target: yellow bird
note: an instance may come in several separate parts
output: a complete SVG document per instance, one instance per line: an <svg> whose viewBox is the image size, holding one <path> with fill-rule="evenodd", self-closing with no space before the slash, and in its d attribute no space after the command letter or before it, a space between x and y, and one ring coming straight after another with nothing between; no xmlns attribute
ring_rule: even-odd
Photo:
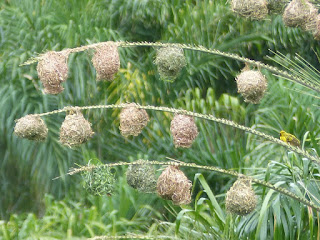
<svg viewBox="0 0 320 240"><path fill-rule="evenodd" d="M293 135L286 132L282 130L280 132L280 140L282 140L284 142L288 143L288 144L296 147L300 147L300 141Z"/></svg>

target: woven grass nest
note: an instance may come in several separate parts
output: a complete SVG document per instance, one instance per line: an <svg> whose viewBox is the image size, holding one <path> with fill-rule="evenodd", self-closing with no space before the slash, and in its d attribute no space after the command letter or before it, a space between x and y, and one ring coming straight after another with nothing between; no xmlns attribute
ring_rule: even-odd
<svg viewBox="0 0 320 240"><path fill-rule="evenodd" d="M38 141L42 141L46 139L48 133L48 129L46 125L42 119L37 115L27 115L23 117L17 120L16 119L16 124L14 130L14 132L17 136L31 140Z"/></svg>
<svg viewBox="0 0 320 240"><path fill-rule="evenodd" d="M246 215L250 213L256 208L257 202L256 196L253 189L251 184L251 180L243 178L239 178L233 185L227 193L226 196L226 209L231 213L243 216Z"/></svg>
<svg viewBox="0 0 320 240"><path fill-rule="evenodd" d="M306 30L309 23L313 22L317 18L318 12L318 11L311 3L306 0L292 0L285 9L282 17L283 19L284 24L289 27L300 27L304 30Z"/></svg>
<svg viewBox="0 0 320 240"><path fill-rule="evenodd" d="M268 7L267 9L268 2L265 0L232 0L231 3L231 7L232 11L244 17L258 20L261 19L265 18L268 14Z"/></svg>
<svg viewBox="0 0 320 240"><path fill-rule="evenodd" d="M320 14L318 14L316 18L306 24L306 30L311 32L313 35L315 40L320 40Z"/></svg>
<svg viewBox="0 0 320 240"><path fill-rule="evenodd" d="M91 123L84 118L82 114L79 110L75 110L69 112L61 126L60 131L60 142L64 145L71 147L78 146L90 139L94 133L91 128Z"/></svg>
<svg viewBox="0 0 320 240"><path fill-rule="evenodd" d="M269 12L269 13L276 14L283 14L284 11L287 5L289 4L290 0L268 0L268 7L267 5Z"/></svg>
<svg viewBox="0 0 320 240"><path fill-rule="evenodd" d="M198 134L198 130L193 117L191 116L180 114L176 114L171 122L170 130L173 137L173 139L175 147L189 148L192 144Z"/></svg>
<svg viewBox="0 0 320 240"><path fill-rule="evenodd" d="M96 70L96 77L98 81L104 80L111 81L114 79L114 75L119 71L120 67L120 59L118 51L118 46L119 45L114 42L109 41L95 48L95 52L93 56L92 61L93 65Z"/></svg>
<svg viewBox="0 0 320 240"><path fill-rule="evenodd" d="M246 66L243 70L236 78L237 85L238 91L243 96L245 101L248 102L255 104L258 104L263 97L267 88L267 82L266 78L262 75L260 71L253 70L249 70Z"/></svg>
<svg viewBox="0 0 320 240"><path fill-rule="evenodd" d="M101 196L104 195L111 195L114 191L115 179L115 175L108 166L101 165L94 168L92 170L84 171L81 174L84 181L84 187L89 194Z"/></svg>
<svg viewBox="0 0 320 240"><path fill-rule="evenodd" d="M144 109L139 109L137 104L133 103L130 104L121 110L120 115L120 124L119 128L121 132L121 134L125 137L127 137L131 135L134 136L138 136L147 124L149 120L149 117L147 113Z"/></svg>
<svg viewBox="0 0 320 240"><path fill-rule="evenodd" d="M41 59L38 63L37 68L38 76L43 85L45 94L58 94L64 90L61 83L67 80L68 76L68 66L67 62L68 56L67 54L59 53L54 51L50 51L42 55Z"/></svg>
<svg viewBox="0 0 320 240"><path fill-rule="evenodd" d="M148 193L152 193L156 192L157 182L157 178L155 172L155 170L153 166L149 164L147 164L147 161L143 160L137 160L139 161L135 161L140 164L138 164L130 165L127 170L126 175L128 185L135 189L136 189L140 192Z"/></svg>
<svg viewBox="0 0 320 240"><path fill-rule="evenodd" d="M171 81L175 80L178 76L182 68L186 66L186 60L184 54L183 49L175 46L169 46L167 47L163 47L157 50L156 58L155 59L154 63L156 64L160 77L162 80Z"/></svg>
<svg viewBox="0 0 320 240"><path fill-rule="evenodd" d="M161 174L158 179L157 184L157 191L159 195L163 198L168 200L172 200L173 203L177 205L188 204L191 202L191 192L190 190L192 186L192 184L181 170L179 170L178 166L168 166Z"/></svg>

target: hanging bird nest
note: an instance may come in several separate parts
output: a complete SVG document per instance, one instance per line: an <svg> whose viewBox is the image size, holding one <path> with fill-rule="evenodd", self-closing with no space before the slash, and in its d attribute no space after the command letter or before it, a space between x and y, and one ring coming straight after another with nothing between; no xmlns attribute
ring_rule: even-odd
<svg viewBox="0 0 320 240"><path fill-rule="evenodd" d="M257 20L264 19L268 14L267 1L265 0L232 0L231 3L231 7L232 11L241 16Z"/></svg>
<svg viewBox="0 0 320 240"><path fill-rule="evenodd" d="M251 184L251 180L244 178L239 178L233 185L227 193L226 196L226 209L231 213L243 216L248 214L250 213L256 208L257 202L256 196L253 189Z"/></svg>
<svg viewBox="0 0 320 240"><path fill-rule="evenodd" d="M154 63L156 64L160 77L162 80L171 81L175 80L179 74L182 69L182 68L186 66L186 60L184 54L183 49L175 46L170 46L168 47L163 47L157 50L156 58L155 59Z"/></svg>
<svg viewBox="0 0 320 240"><path fill-rule="evenodd" d="M122 110L120 114L120 125L119 130L120 128L121 134L125 137L127 137L131 135L136 136L138 136L147 124L149 120L149 117L147 113L144 109L140 109L136 107L139 105L132 103L130 104L124 108Z"/></svg>
<svg viewBox="0 0 320 240"><path fill-rule="evenodd" d="M198 134L198 130L193 117L188 115L176 114L171 122L170 130L173 137L173 139L175 147L177 147L190 148L193 142L197 136Z"/></svg>
<svg viewBox="0 0 320 240"><path fill-rule="evenodd" d="M306 0L292 0L285 9L285 10L282 17L283 19L284 24L289 27L300 27L304 30L306 30L308 24L312 22L317 18L318 10L310 3Z"/></svg>
<svg viewBox="0 0 320 240"><path fill-rule="evenodd" d="M37 115L27 115L23 117L17 120L16 119L16 124L14 130L14 132L17 136L31 140L38 141L44 141L46 138L48 133L48 129L46 125L42 119Z"/></svg>
<svg viewBox="0 0 320 240"><path fill-rule="evenodd" d="M96 70L96 77L98 81L103 80L111 81L114 79L114 75L119 71L120 67L120 59L118 51L118 44L114 42L110 41L109 41L95 48L95 52L93 57L92 60L93 65Z"/></svg>
<svg viewBox="0 0 320 240"><path fill-rule="evenodd" d="M179 170L178 166L168 166L161 174L158 179L157 184L157 191L159 195L163 198L168 200L172 200L174 204L179 205L185 204L189 204L191 201L191 192L190 190L192 186L192 184L181 170Z"/></svg>
<svg viewBox="0 0 320 240"><path fill-rule="evenodd" d="M111 195L114 191L115 179L115 175L111 170L109 167L102 165L87 171L83 171L81 175L84 181L84 187L89 194L101 196L104 195Z"/></svg>
<svg viewBox="0 0 320 240"><path fill-rule="evenodd" d="M320 14L318 14L316 18L312 21L307 23L306 28L306 30L311 32L313 35L315 40L320 40Z"/></svg>
<svg viewBox="0 0 320 240"><path fill-rule="evenodd" d="M37 68L38 76L44 87L44 93L49 94L58 94L64 90L61 83L67 80L68 76L68 66L67 62L68 58L68 54L59 53L54 51L50 51L42 55L41 59L38 63Z"/></svg>
<svg viewBox="0 0 320 240"><path fill-rule="evenodd" d="M146 163L149 161L142 160L138 160L139 165L130 165L127 170L126 174L127 182L132 188L136 189L140 192L148 193L152 193L156 192L157 180L154 167L151 165Z"/></svg>
<svg viewBox="0 0 320 240"><path fill-rule="evenodd" d="M244 98L245 102L249 102L251 103L258 104L263 97L265 92L267 88L267 82L266 78L262 75L260 71L250 70L246 67L242 70L242 71L237 77L236 79L238 91Z"/></svg>
<svg viewBox="0 0 320 240"><path fill-rule="evenodd" d="M274 14L283 14L284 11L287 5L289 4L290 0L268 0L268 5L267 5L269 12L269 13Z"/></svg>
<svg viewBox="0 0 320 240"><path fill-rule="evenodd" d="M84 143L91 138L94 133L91 128L91 123L84 118L82 114L79 110L75 110L75 111L72 110L65 118L65 119L61 126L60 131L60 142L64 145L71 147L77 146L83 143Z"/></svg>

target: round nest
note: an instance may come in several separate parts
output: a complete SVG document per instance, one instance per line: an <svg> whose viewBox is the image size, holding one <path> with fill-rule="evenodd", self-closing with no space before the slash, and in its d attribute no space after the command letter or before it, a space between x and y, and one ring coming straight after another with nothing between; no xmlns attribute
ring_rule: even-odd
<svg viewBox="0 0 320 240"><path fill-rule="evenodd" d="M85 119L80 111L74 111L65 117L65 119L61 126L60 131L60 142L64 145L71 147L80 145L80 144L84 143L90 138L91 138L94 133L91 128L91 123L89 122Z"/></svg>
<svg viewBox="0 0 320 240"><path fill-rule="evenodd" d="M136 189L140 192L150 193L154 193L156 191L157 181L157 176L156 178L155 170L153 166L149 164L146 163L149 161L139 160L137 161L140 165L130 165L127 170L126 174L127 182L132 188Z"/></svg>
<svg viewBox="0 0 320 240"><path fill-rule="evenodd" d="M154 63L156 64L160 77L162 80L171 81L175 80L179 74L182 68L186 66L186 60L184 54L183 49L178 47L172 46L168 47L163 47L158 50L157 51L156 57Z"/></svg>
<svg viewBox="0 0 320 240"><path fill-rule="evenodd" d="M147 113L144 109L140 109L136 107L139 105L132 103L127 106L127 107L123 108L120 114L120 125L119 130L120 128L121 133L124 137L128 137L129 135L138 136L147 124L149 120L149 117Z"/></svg>
<svg viewBox="0 0 320 240"><path fill-rule="evenodd" d="M305 30L306 30L308 24L316 19L318 12L318 10L310 3L306 0L292 0L288 5L285 9L285 10L282 17L285 25L289 27L300 27Z"/></svg>
<svg viewBox="0 0 320 240"><path fill-rule="evenodd" d="M193 117L188 115L176 114L171 122L170 130L173 137L174 144L176 148L179 147L187 148L191 147L192 144L198 134L198 130Z"/></svg>
<svg viewBox="0 0 320 240"><path fill-rule="evenodd" d="M258 104L264 95L265 92L267 88L267 82L266 78L262 75L260 71L248 70L244 70L238 75L236 79L238 91L244 98L245 102L249 102L251 103Z"/></svg>
<svg viewBox="0 0 320 240"><path fill-rule="evenodd" d="M233 12L237 13L239 15L247 18L256 19L258 20L266 17L268 13L267 2L266 0L232 0L231 4L231 8Z"/></svg>
<svg viewBox="0 0 320 240"><path fill-rule="evenodd" d="M313 35L315 40L320 40L320 14L312 21L307 23L306 28L306 30L311 32Z"/></svg>
<svg viewBox="0 0 320 240"><path fill-rule="evenodd" d="M104 44L99 46L95 48L95 52L93 57L92 60L93 65L96 70L97 77L96 75L96 77L98 81L103 80L111 81L114 79L114 75L119 71L120 67L120 59L118 51L118 45L114 42L109 41Z"/></svg>
<svg viewBox="0 0 320 240"><path fill-rule="evenodd" d="M67 55L53 51L50 51L42 55L41 59L38 63L37 68L38 76L44 87L44 93L49 94L58 94L65 89L60 84L65 81L68 77L68 65L67 63L68 55Z"/></svg>
<svg viewBox="0 0 320 240"><path fill-rule="evenodd" d="M161 174L158 179L157 184L157 191L160 196L165 199L172 200L174 204L179 205L185 204L189 204L191 201L191 192L190 190L192 186L192 184L184 174L181 170L179 170L178 166L168 166Z"/></svg>
<svg viewBox="0 0 320 240"><path fill-rule="evenodd" d="M257 204L257 200L253 189L251 184L251 180L243 178L239 178L233 185L227 193L226 196L226 209L231 213L243 216L246 215L250 213L255 209Z"/></svg>
<svg viewBox="0 0 320 240"><path fill-rule="evenodd" d="M290 1L291 0L268 0L268 5L267 5L269 12L269 13L276 14L281 14L285 11L284 10Z"/></svg>
<svg viewBox="0 0 320 240"><path fill-rule="evenodd" d="M111 195L114 191L115 178L115 174L110 171L112 170L108 167L102 165L87 171L83 171L81 175L84 181L84 187L89 194L102 196L100 195Z"/></svg>
<svg viewBox="0 0 320 240"><path fill-rule="evenodd" d="M38 141L42 141L46 139L48 133L48 129L46 125L42 119L37 115L28 115L26 116L21 118L17 120L16 119L16 124L14 129L14 133L18 136L22 138L26 138L26 139Z"/></svg>
<svg viewBox="0 0 320 240"><path fill-rule="evenodd" d="M313 31L313 35L315 40L320 40L320 14L319 14L316 19L316 26Z"/></svg>

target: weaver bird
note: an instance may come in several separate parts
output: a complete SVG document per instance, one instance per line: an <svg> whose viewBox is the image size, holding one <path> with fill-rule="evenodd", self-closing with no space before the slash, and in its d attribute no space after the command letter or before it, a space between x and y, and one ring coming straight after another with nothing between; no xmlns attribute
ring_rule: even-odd
<svg viewBox="0 0 320 240"><path fill-rule="evenodd" d="M286 132L282 130L280 132L280 140L282 140L284 142L288 143L288 144L296 147L300 147L300 141L293 135Z"/></svg>

